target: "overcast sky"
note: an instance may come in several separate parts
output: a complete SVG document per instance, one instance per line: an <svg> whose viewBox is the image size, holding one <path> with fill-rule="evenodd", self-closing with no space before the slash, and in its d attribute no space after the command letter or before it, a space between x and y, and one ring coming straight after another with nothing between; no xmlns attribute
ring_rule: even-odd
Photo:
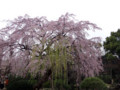
<svg viewBox="0 0 120 90"><path fill-rule="evenodd" d="M98 26L102 28L102 31L98 31L95 33L91 33L91 36L98 36L102 37L103 40L105 40L105 37L109 36L111 31L117 31L120 26L120 0L0 0L0 21L6 20L10 19L11 20L19 16L23 16L26 14L30 15L31 17L35 17L37 16L42 17L40 16L45 16L50 20L54 20L56 19L63 14L64 14L67 12L75 14L77 19L82 20L87 20L98 25ZM3 27L4 25L3 21L1 24L0 22L0 27Z"/></svg>

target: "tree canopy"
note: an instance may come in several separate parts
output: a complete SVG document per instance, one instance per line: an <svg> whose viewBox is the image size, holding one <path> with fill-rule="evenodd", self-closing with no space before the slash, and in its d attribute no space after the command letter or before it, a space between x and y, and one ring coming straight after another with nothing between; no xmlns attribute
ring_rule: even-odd
<svg viewBox="0 0 120 90"><path fill-rule="evenodd" d="M120 69L119 70L120 63L120 59L119 61L120 57L120 29L119 29L115 32L111 32L111 34L108 38L107 36L105 43L104 41L104 48L106 52L104 56L103 55L103 60L105 73L111 77L111 83L115 83L113 82L118 83L119 83L119 79Z"/></svg>
<svg viewBox="0 0 120 90"><path fill-rule="evenodd" d="M21 16L13 20L8 22L8 25L0 30L1 37L0 38L0 60L6 60L9 62L10 72L12 74L24 76L28 73L35 74L42 74L44 75L47 71L47 69L51 69L53 73L55 71L59 71L64 68L64 72L66 72L68 63L71 63L72 67L77 74L77 83L79 80L81 75L84 75L85 77L97 75L99 74L99 72L103 70L101 56L100 42L100 38L97 37L89 39L86 38L87 33L86 30L93 30L100 29L97 25L92 23L88 21L77 21L72 14L66 14L61 16L56 20L49 21L44 17L40 17L30 18L27 14L23 17Z"/></svg>
<svg viewBox="0 0 120 90"><path fill-rule="evenodd" d="M111 32L111 34L108 38L107 36L105 43L104 41L104 48L109 59L110 56L113 60L113 58L118 58L119 60L120 56L120 30L119 28L117 32Z"/></svg>

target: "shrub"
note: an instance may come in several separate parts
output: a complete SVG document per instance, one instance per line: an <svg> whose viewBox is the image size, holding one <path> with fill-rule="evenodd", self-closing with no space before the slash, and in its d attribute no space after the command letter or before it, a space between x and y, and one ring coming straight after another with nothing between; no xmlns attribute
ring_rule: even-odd
<svg viewBox="0 0 120 90"><path fill-rule="evenodd" d="M43 83L43 88L50 88L51 87L50 82L51 81L45 81L47 82Z"/></svg>
<svg viewBox="0 0 120 90"><path fill-rule="evenodd" d="M100 79L96 77L90 77L85 79L81 82L80 86L82 89L86 89L87 90L87 89L94 90L94 89L99 90L107 90L107 85Z"/></svg>
<svg viewBox="0 0 120 90"><path fill-rule="evenodd" d="M71 89L70 85L67 84L67 82L66 84L64 80L60 79L56 79L55 81L54 79L54 82L56 89L60 90L58 89L62 90L60 89L69 90Z"/></svg>
<svg viewBox="0 0 120 90"><path fill-rule="evenodd" d="M109 75L100 75L99 78L101 79L106 83L110 84L112 79L113 78Z"/></svg>
<svg viewBox="0 0 120 90"><path fill-rule="evenodd" d="M60 90L58 89L62 90L61 89L67 90L71 90L71 86L65 83L65 81L61 79L56 79L55 78L54 83L55 90ZM42 87L43 85L43 88L53 88L51 86L51 82L49 81L45 81L47 82L43 83Z"/></svg>
<svg viewBox="0 0 120 90"><path fill-rule="evenodd" d="M17 80L19 81L15 81L11 83L9 83L9 85L7 86L7 90L33 90L33 85L37 82L34 80Z"/></svg>

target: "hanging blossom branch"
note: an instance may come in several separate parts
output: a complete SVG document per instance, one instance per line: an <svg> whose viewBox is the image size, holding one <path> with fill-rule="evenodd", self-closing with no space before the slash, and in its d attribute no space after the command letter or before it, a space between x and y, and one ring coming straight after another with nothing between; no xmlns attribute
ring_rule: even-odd
<svg viewBox="0 0 120 90"><path fill-rule="evenodd" d="M33 55L34 47L37 49L35 51L37 55L35 56L43 55L43 53L47 52L46 49L47 51L49 47L54 48L54 44L55 46L58 42L62 42L65 47L70 47L73 49L72 50L67 52L71 54L74 64L74 68L77 73L77 83L79 80L80 75L83 75L87 77L97 75L103 70L101 56L100 44L100 40L99 38L87 39L86 36L87 33L86 30L95 30L100 29L97 25L92 23L88 21L77 21L75 20L73 15L71 14L66 13L66 14L61 16L58 20L54 21L49 21L44 17L39 18L39 17L34 18L30 18L27 14L23 17L19 17L14 20L9 22L8 26L4 27L6 28L1 29L1 32L6 32L4 33L8 36L7 40L1 41L0 46L1 44L1 48L4 48L4 46L9 49L7 49L3 51L0 51L5 54L0 58L7 57L7 59L11 64L11 73L13 73L19 75L25 75L28 68L27 67L31 65L32 53ZM5 45L2 45L4 41L8 43ZM10 54L11 50L13 52ZM43 59L44 61L44 57L40 59ZM67 41L67 43L65 42L63 41Z"/></svg>

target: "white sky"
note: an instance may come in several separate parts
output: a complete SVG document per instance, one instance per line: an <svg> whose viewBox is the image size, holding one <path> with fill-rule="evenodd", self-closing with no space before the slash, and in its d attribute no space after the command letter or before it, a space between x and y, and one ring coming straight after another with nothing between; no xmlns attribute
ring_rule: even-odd
<svg viewBox="0 0 120 90"><path fill-rule="evenodd" d="M46 19L52 20L56 19L63 14L64 14L67 12L75 14L77 19L82 20L87 20L98 25L98 26L102 28L102 31L98 31L95 33L91 33L91 36L98 36L102 37L103 40L105 40L105 37L110 35L110 32L113 31L117 31L120 26L120 0L0 0L0 21L6 20L10 19L10 20L15 18L19 16L23 16L26 14L30 15L31 17L35 17L37 16L42 17L40 16L45 16L48 18ZM0 27L2 27L4 24L5 23L0 23Z"/></svg>

